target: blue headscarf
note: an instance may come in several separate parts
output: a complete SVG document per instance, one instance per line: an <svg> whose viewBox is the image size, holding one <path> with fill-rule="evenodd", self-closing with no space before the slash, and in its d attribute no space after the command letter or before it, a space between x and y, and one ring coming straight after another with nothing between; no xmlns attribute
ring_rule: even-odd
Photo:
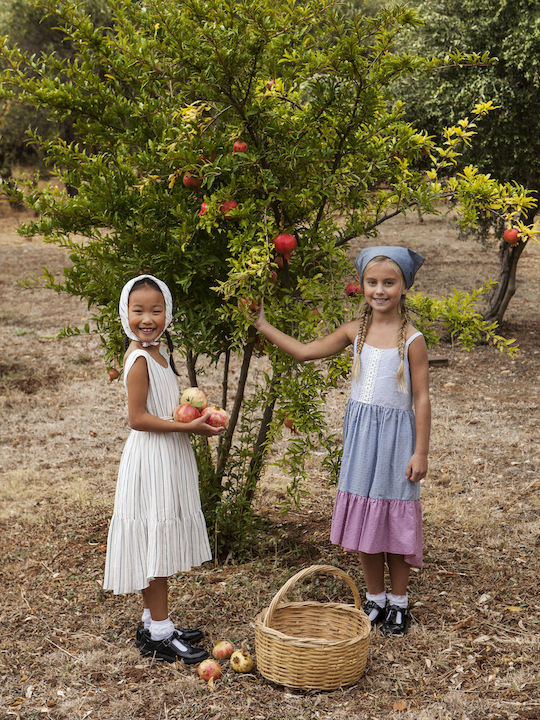
<svg viewBox="0 0 540 720"><path fill-rule="evenodd" d="M424 258L417 253L407 248L396 246L376 246L363 249L356 258L355 263L361 282L362 282L365 269L368 263L376 257L382 256L390 259L396 263L402 271L407 288L411 287L414 281L415 275L424 262Z"/></svg>

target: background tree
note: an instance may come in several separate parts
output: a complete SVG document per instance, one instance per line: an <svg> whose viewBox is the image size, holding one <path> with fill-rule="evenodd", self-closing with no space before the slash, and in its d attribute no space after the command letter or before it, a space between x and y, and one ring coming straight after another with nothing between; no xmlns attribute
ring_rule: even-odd
<svg viewBox="0 0 540 720"><path fill-rule="evenodd" d="M454 67L412 78L401 77L395 94L406 102L406 117L418 127L435 134L443 122L456 123L477 102L492 100L497 109L482 120L476 140L465 152L464 158L501 180L523 184L538 194L540 190L540 114L539 109L540 87L540 8L537 0L441 0L437 3L412 1L426 23L404 39L404 47L424 55L438 55L446 49L456 52L487 51L499 60L494 63L472 68ZM489 296L485 318L501 320L515 291L517 263L527 243L511 246L502 239L505 223L503 218L491 213L475 230L484 241L493 227L499 240L500 270L499 282ZM523 218L528 225L533 222L535 208L530 208Z"/></svg>
<svg viewBox="0 0 540 720"><path fill-rule="evenodd" d="M345 295L345 284L355 276L346 249L351 238L376 236L378 225L413 206L431 212L446 198L455 202L463 224L478 224L483 214L494 210L510 217L533 202L524 188L497 182L469 166L460 173L444 174L474 133L474 119L489 111L489 102L478 106L472 120L445 131L445 143L439 147L404 120L401 105L389 103L388 87L398 76L457 60L452 54L433 61L394 52L396 38L417 21L414 11L398 6L372 17L345 13L330 1L280 2L269 0L111 2L111 22L104 26L94 23L84 6L71 0L46 2L75 53L64 59L54 52L33 56L5 42L2 56L5 69L0 78L3 97L44 109L55 122L72 122L77 141L31 135L60 179L79 190L72 198L55 183L40 189L30 186L9 191L40 213L38 219L23 228L67 249L72 262L60 280L44 270L47 286L85 299L95 312L93 329L102 336L108 361L120 363L122 340L117 314L118 294L125 280L140 272L152 272L170 285L176 310L173 333L178 349L185 355L191 384L198 384L207 362L216 363L223 373L221 404L229 410L230 424L217 445L196 441L205 514L219 551L248 544L254 494L270 445L280 437L286 417L296 428L281 461L291 477L290 499L300 497L308 452L321 444L328 450L327 466L336 468L340 445L324 431L325 394L349 368L348 355L302 366L273 347L260 346L249 315L252 298L264 296L269 320L304 340L327 332L356 312L359 297ZM457 292L443 301L412 295L421 327L434 342L436 322L465 346L484 336L503 349L509 345L475 310L476 295ZM253 352L267 352L270 370L252 372ZM460 62L489 62L489 57L459 55ZM430 170L418 169L424 154L431 156ZM274 239L285 233L289 251ZM532 231L523 225L522 239Z"/></svg>
<svg viewBox="0 0 540 720"><path fill-rule="evenodd" d="M0 103L0 176L5 180L11 177L13 164L20 163L42 166L42 159L39 146L28 143L27 128L32 127L43 137L61 137L72 140L73 135L72 126L69 119L59 122L52 122L45 111L37 107L23 104L10 99ZM46 14L44 9L26 0L3 0L0 4L0 36L6 36L8 44L16 45L28 55L55 52L59 57L66 58L74 55L74 48L64 33L58 28L59 20L54 14ZM95 23L104 24L111 18L106 0L88 0L87 9Z"/></svg>

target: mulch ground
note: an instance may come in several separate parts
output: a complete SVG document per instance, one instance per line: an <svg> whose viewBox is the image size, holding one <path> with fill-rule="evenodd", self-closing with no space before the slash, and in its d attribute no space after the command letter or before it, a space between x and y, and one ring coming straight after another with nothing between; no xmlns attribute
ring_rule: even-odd
<svg viewBox="0 0 540 720"><path fill-rule="evenodd" d="M22 289L17 280L49 264L58 273L66 259L59 249L16 236L17 213L0 206L1 318L5 341L0 363L1 455L0 514L2 544L0 625L0 717L111 720L174 718L234 720L327 720L401 718L405 720L533 720L540 717L538 559L540 541L538 459L538 417L540 257L538 246L527 250L520 263L518 291L507 314L504 335L516 337L522 351L513 359L483 345L468 352L446 344L431 351L432 357L448 358L448 365L432 367L433 437L429 475L423 484L425 565L412 575L410 592L414 621L409 636L385 639L373 633L365 675L356 686L329 692L284 689L264 679L258 672L238 676L224 662L224 674L211 691L192 668L155 664L141 658L134 646L134 630L140 614L138 597L114 597L101 591L106 535L113 500L117 464L127 433L123 388L118 382L109 383L97 338L82 336L57 341L55 334L68 322L78 323L89 314L83 303L39 289ZM208 564L171 580L171 612L178 625L203 624L208 633L207 646L224 637L254 652L254 618L292 574L311 564L334 564L344 569L364 592L358 559L329 544L328 535L334 492L316 457L312 458L309 494L297 511L282 515L279 510L287 480L275 465L268 468L258 497L258 510L266 522L250 557L220 566ZM455 286L467 289L497 271L496 252L458 241L451 220L433 216L420 226L415 219L399 219L383 231L382 242L405 242L426 255L427 261L417 289L438 294ZM316 582L297 588L295 598L351 602L350 591L338 582L316 577ZM329 398L330 426L339 431L349 388L345 381ZM209 389L218 388L218 377L207 376Z"/></svg>

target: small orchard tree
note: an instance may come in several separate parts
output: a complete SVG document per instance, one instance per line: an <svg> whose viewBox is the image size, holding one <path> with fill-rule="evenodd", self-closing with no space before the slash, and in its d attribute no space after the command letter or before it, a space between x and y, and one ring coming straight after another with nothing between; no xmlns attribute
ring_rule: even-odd
<svg viewBox="0 0 540 720"><path fill-rule="evenodd" d="M323 409L326 393L350 367L347 356L301 365L275 348L262 345L252 325L251 302L263 296L269 320L303 340L329 331L357 310L358 298L345 296L346 281L355 278L346 245L356 236L375 237L379 224L412 206L429 211L446 198L455 203L466 225L494 209L509 218L533 202L524 187L498 183L471 167L439 180L438 170L458 156L461 144L469 142L474 122L447 130L447 143L440 147L404 120L401 104L388 104L388 85L399 76L432 65L456 62L452 56L432 61L393 52L395 38L418 21L413 11L399 6L370 17L345 12L328 0L282 2L243 0L111 1L112 21L108 26L96 26L81 5L71 0L50 1L45 5L62 18L62 29L77 53L66 61L53 54L30 56L4 42L2 94L45 109L53 119L72 121L77 140L71 143L32 136L62 181L79 189L74 198L55 186L16 190L40 217L23 228L67 249L72 262L60 280L44 270L47 286L85 299L94 310L94 330L102 336L108 362L120 362L122 342L117 313L118 292L127 278L148 271L165 280L173 292L175 310L173 336L186 361L191 385L199 384L203 357L223 372L221 404L229 410L230 424L216 446L196 440L205 513L220 552L248 542L254 495L270 445L280 437L286 417L296 428L280 462L291 476L290 499L299 498L310 451L321 444L328 449L328 467L337 466L337 442L326 434ZM467 346L483 337L503 348L510 346L474 309L474 297L457 291L447 300L412 297L422 327L434 342L434 323L441 323L454 338ZM270 370L252 371L253 354L267 352ZM423 154L431 158L430 172L417 169ZM477 56L460 56L460 62L489 62ZM490 109L487 103L476 108L478 116ZM233 387L232 365L239 371ZM532 231L523 225L522 238Z"/></svg>
<svg viewBox="0 0 540 720"><path fill-rule="evenodd" d="M501 180L523 184L538 195L540 191L540 114L537 109L540 93L540 12L536 0L442 0L438 2L412 2L426 23L419 29L414 29L404 39L404 44L410 51L424 55L438 55L447 49L455 53L475 50L482 53L488 51L498 61L471 68L455 66L414 78L401 77L395 93L407 103L406 117L418 127L429 133L436 133L443 123L456 123L476 102L489 99L498 107L482 120L478 137L465 153L465 159ZM503 234L507 223L504 217L492 212L473 231L481 240L487 240L489 229L494 229L499 243L500 270L499 281L489 294L485 318L501 321L515 291L517 265L527 242L521 242L514 246L504 241ZM525 210L521 219L531 225L536 210L534 206Z"/></svg>

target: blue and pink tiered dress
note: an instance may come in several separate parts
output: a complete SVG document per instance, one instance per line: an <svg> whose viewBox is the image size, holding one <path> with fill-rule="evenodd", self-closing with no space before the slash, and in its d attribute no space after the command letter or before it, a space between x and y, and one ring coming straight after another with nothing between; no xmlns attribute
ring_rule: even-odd
<svg viewBox="0 0 540 720"><path fill-rule="evenodd" d="M364 344L361 351L361 370L359 378L353 381L344 419L342 464L333 515L330 538L332 543L354 552L402 554L409 565L419 568L422 564L422 516L420 500L420 483L409 481L405 476L407 465L415 450L416 434L408 357L409 345L422 334L418 331L406 341L404 354L406 393L398 388L397 373L400 362L398 348L381 349ZM354 358L357 353L357 340L354 341Z"/></svg>

